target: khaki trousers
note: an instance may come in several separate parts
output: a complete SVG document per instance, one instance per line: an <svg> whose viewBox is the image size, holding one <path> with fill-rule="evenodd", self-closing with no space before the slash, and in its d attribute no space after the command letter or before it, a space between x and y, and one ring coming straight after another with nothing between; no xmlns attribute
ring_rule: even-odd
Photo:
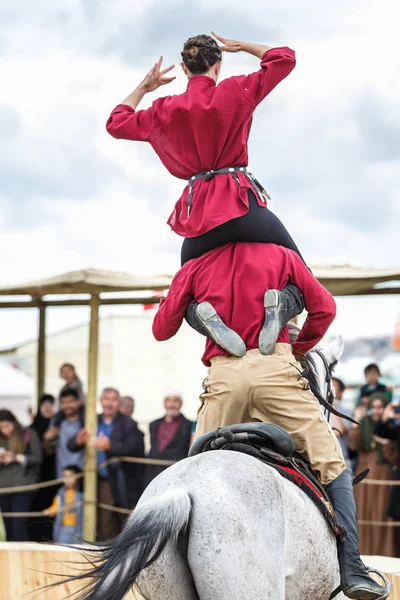
<svg viewBox="0 0 400 600"><path fill-rule="evenodd" d="M339 476L346 467L337 438L321 412L319 403L308 388L308 381L300 376L302 368L293 355L289 344L277 343L273 356L264 356L257 350L250 350L241 358L217 356L212 358L207 378L204 384L205 391L200 397L201 405L198 411L196 438L216 428L244 422L270 422L282 427L293 437L297 451L307 457L312 467L319 475L321 482L326 485Z"/></svg>

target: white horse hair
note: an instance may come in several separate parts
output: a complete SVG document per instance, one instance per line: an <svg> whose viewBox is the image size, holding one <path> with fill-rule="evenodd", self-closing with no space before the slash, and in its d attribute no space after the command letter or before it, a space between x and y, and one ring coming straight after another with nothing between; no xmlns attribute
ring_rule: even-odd
<svg viewBox="0 0 400 600"><path fill-rule="evenodd" d="M94 567L89 573L89 583L79 596L79 600L122 600L133 583L147 600L327 600L340 582L335 535L317 507L297 486L282 477L271 467L245 454L229 451L216 451L202 454L181 461L164 471L148 486L119 536L107 544L96 548ZM329 364L337 362L342 353L344 344L342 338L337 338L322 350ZM325 368L320 357L313 353L322 396L326 393Z"/></svg>

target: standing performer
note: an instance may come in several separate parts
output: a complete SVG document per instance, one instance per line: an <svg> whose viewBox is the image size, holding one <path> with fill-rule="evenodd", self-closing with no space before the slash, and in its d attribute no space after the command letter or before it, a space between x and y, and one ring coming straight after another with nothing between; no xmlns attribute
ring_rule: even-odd
<svg viewBox="0 0 400 600"><path fill-rule="evenodd" d="M271 244L231 243L185 264L174 277L168 295L162 302L153 322L153 332L157 340L165 340L176 334L183 320L188 303L194 298L199 303L212 302L225 322L240 334L246 345L247 351L243 357L228 356L215 342L207 340L203 362L210 367L201 398L202 404L198 412L196 437L218 428L250 421L270 422L282 427L292 436L297 451L306 456L323 484L334 508L339 522L347 533L338 544L342 591L350 598L361 600L385 599L388 595L388 590L373 580L361 560L358 549L357 520L352 471L346 467L338 440L324 417L296 358L313 348L324 336L336 313L335 303L331 295L313 276L295 253L280 246ZM287 326L283 328L272 356L263 356L259 351L257 337L264 317L262 303L265 287L281 287L290 278L304 295L308 316L295 342L290 346Z"/></svg>
<svg viewBox="0 0 400 600"><path fill-rule="evenodd" d="M299 250L280 220L267 207L268 194L247 168L248 162L247 144L254 110L271 91L293 70L296 61L294 51L287 47L274 48L258 44L230 40L213 34L222 44L221 48L213 37L199 35L188 39L183 48L181 66L188 79L187 91L179 95L157 98L149 109L135 111L145 95L176 79L166 76L173 66L162 70L162 56L134 91L113 110L107 122L107 130L114 138L149 142L171 175L189 182L168 221L174 231L185 238L181 254L182 265L224 244L235 241L274 243L295 251L301 257ZM265 294L266 325L260 333L259 346L262 354L271 354L279 334L286 322L301 312L305 306L302 295L295 286L287 282L282 291L270 290ZM219 344L233 355L240 356L245 352L244 342L221 321L212 306L199 307L195 304L190 307L186 317L190 325ZM216 85L220 74L223 51L232 53L244 51L261 59L261 68L254 73L229 78Z"/></svg>

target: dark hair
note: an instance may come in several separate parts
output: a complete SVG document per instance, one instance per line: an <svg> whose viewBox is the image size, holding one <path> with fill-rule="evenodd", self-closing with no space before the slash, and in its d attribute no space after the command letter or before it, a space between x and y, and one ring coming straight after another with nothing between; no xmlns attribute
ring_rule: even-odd
<svg viewBox="0 0 400 600"><path fill-rule="evenodd" d="M83 471L79 466L75 465L68 465L64 467L63 467L62 471L70 471L77 475L82 473Z"/></svg>
<svg viewBox="0 0 400 600"><path fill-rule="evenodd" d="M75 366L71 363L64 363L60 366L60 370L64 368L65 367L67 367L71 369L75 372L76 372L76 370Z"/></svg>
<svg viewBox="0 0 400 600"><path fill-rule="evenodd" d="M16 453L23 453L25 449L26 443L24 435L24 430L19 422L15 416L12 412L6 409L0 409L0 422L8 422L14 424L14 431L11 437L9 446L10 450ZM0 441L4 441L3 437L0 433Z"/></svg>
<svg viewBox="0 0 400 600"><path fill-rule="evenodd" d="M128 395L126 395L119 398L122 400L127 400L131 402L134 407L135 402L134 398Z"/></svg>
<svg viewBox="0 0 400 600"><path fill-rule="evenodd" d="M73 388L65 388L60 394L60 402L63 398L68 397L72 397L76 399L77 400L79 400L79 396L77 390L76 390Z"/></svg>
<svg viewBox="0 0 400 600"><path fill-rule="evenodd" d="M377 364L376 363L372 363L368 365L367 365L364 370L364 374L366 375L372 371L375 370L377 371L379 376L381 375L380 370Z"/></svg>
<svg viewBox="0 0 400 600"><path fill-rule="evenodd" d="M3 421L10 422L15 424L19 424L17 419L13 413L7 409L0 409L0 422L5 422Z"/></svg>
<svg viewBox="0 0 400 600"><path fill-rule="evenodd" d="M212 37L202 34L189 38L185 43L181 55L184 63L191 73L196 74L206 73L217 61L222 60L222 52L217 42Z"/></svg>
<svg viewBox="0 0 400 600"><path fill-rule="evenodd" d="M339 389L342 393L344 392L346 387L342 380L336 377L332 377L332 381L336 381L339 387Z"/></svg>
<svg viewBox="0 0 400 600"><path fill-rule="evenodd" d="M39 406L46 402L48 402L54 405L55 401L55 399L53 395L49 394L42 394L40 397L39 402Z"/></svg>

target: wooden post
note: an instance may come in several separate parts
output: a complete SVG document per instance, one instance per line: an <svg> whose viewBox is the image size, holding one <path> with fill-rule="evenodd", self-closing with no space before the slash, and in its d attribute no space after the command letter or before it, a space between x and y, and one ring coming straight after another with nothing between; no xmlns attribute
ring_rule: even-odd
<svg viewBox="0 0 400 600"><path fill-rule="evenodd" d="M97 430L97 413L96 409L97 399L97 378L98 356L99 322L99 313L100 299L99 295L92 295L90 302L89 348L88 373L88 391L85 414L85 428L92 434L96 434ZM85 502L84 513L84 539L88 541L93 541L96 539L97 511L96 503L97 499L97 454L95 449L86 446L86 451L84 489L84 498Z"/></svg>
<svg viewBox="0 0 400 600"><path fill-rule="evenodd" d="M46 348L46 306L40 302L39 307L39 327L38 338L37 361L37 389L36 408L39 409L39 400L45 389L45 370Z"/></svg>

